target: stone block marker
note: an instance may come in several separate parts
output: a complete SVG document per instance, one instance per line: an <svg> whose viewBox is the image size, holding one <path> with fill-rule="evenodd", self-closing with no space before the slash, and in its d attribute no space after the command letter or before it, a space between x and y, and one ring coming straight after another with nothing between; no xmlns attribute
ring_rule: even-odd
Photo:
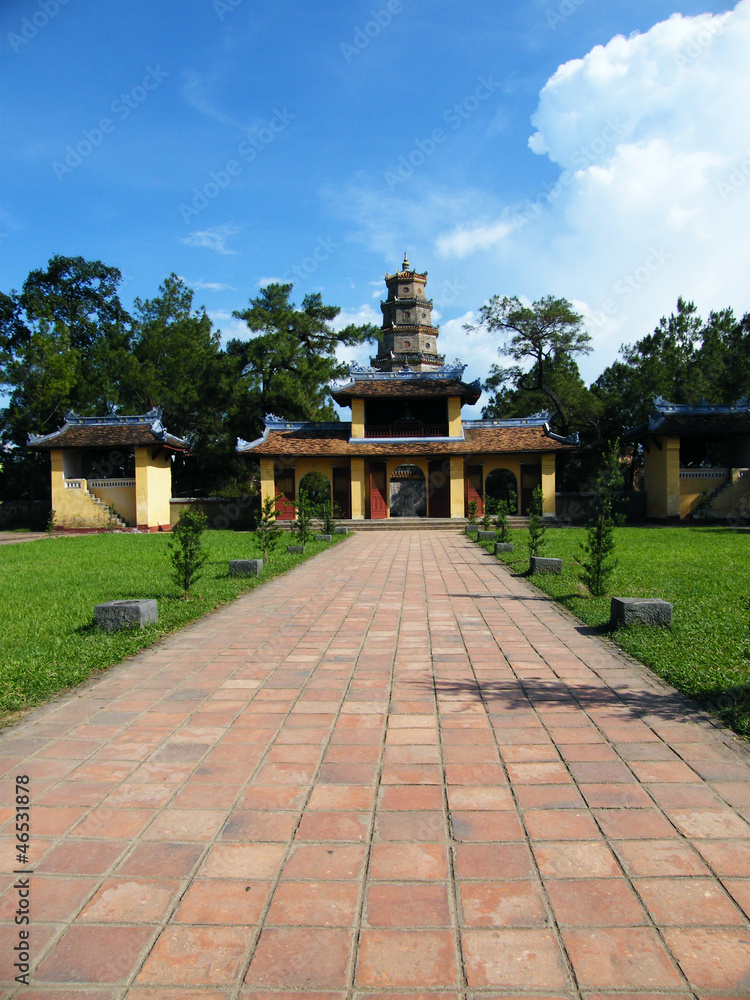
<svg viewBox="0 0 750 1000"><path fill-rule="evenodd" d="M347 526L338 526L334 527L334 534L342 534L346 535L348 532Z"/></svg>
<svg viewBox="0 0 750 1000"><path fill-rule="evenodd" d="M468 525L465 529L465 531L466 535L477 534L479 529L475 526Z"/></svg>
<svg viewBox="0 0 750 1000"><path fill-rule="evenodd" d="M113 600L94 607L94 624L107 631L113 631L124 628L143 628L158 621L157 601L154 599Z"/></svg>
<svg viewBox="0 0 750 1000"><path fill-rule="evenodd" d="M563 567L563 559L533 556L530 559L530 570L532 574L536 573L561 574Z"/></svg>
<svg viewBox="0 0 750 1000"><path fill-rule="evenodd" d="M479 530L477 533L478 540L485 541L493 540L497 537L495 531L491 531Z"/></svg>
<svg viewBox="0 0 750 1000"><path fill-rule="evenodd" d="M673 615L673 605L665 600L650 598L621 598L613 597L611 601L610 626L614 628L618 625L627 626L634 624L646 624L658 626L667 626L671 624Z"/></svg>
<svg viewBox="0 0 750 1000"><path fill-rule="evenodd" d="M304 553L305 549L305 545L290 545L286 547L289 554L300 554Z"/></svg>
<svg viewBox="0 0 750 1000"><path fill-rule="evenodd" d="M229 563L229 575L242 576L260 576L263 570L263 559L253 559L251 560L231 560Z"/></svg>
<svg viewBox="0 0 750 1000"><path fill-rule="evenodd" d="M332 535L323 533L324 534L317 534L313 537L315 541L332 542Z"/></svg>
<svg viewBox="0 0 750 1000"><path fill-rule="evenodd" d="M496 555L501 552L514 552L514 543L502 542L496 542L494 548L494 554Z"/></svg>

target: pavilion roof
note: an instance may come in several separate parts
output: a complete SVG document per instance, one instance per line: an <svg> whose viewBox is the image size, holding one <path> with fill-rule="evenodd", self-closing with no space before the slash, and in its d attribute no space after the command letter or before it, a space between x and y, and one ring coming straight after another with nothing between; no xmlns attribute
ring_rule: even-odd
<svg viewBox="0 0 750 1000"><path fill-rule="evenodd" d="M267 426L263 437L251 443L238 442L238 452L252 455L345 456L465 455L488 453L533 453L555 451L568 451L578 446L575 438L565 439L550 433L547 423L538 417L524 420L493 420L464 422L464 437L364 439L351 440L351 422L321 424L305 423Z"/></svg>
<svg viewBox="0 0 750 1000"><path fill-rule="evenodd" d="M67 413L65 424L56 431L45 435L29 435L28 447L41 450L63 448L121 447L148 445L159 445L177 451L187 451L190 447L189 442L168 433L161 421L161 410L155 409L145 414L129 416L110 414L104 417L83 417L71 412Z"/></svg>
<svg viewBox="0 0 750 1000"><path fill-rule="evenodd" d="M699 404L673 404L659 396L654 401L654 411L646 423L626 431L624 438L630 440L638 440L649 434L684 437L704 436L719 437L730 435L750 435L750 402L746 397L730 405L711 405L702 400Z"/></svg>

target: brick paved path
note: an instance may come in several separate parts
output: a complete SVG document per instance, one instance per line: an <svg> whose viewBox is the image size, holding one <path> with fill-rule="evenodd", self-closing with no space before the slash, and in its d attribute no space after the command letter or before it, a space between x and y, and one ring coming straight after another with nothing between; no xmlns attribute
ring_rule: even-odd
<svg viewBox="0 0 750 1000"><path fill-rule="evenodd" d="M31 774L33 806L32 986L15 988L6 977L4 996L40 1000L217 1000L426 996L585 998L750 997L750 810L749 756L705 722L686 720L682 700L583 630L458 533L362 534L111 671L87 690L40 710L0 738L3 802L10 801L14 773ZM7 977L18 929L12 923L17 896L7 875L0 884L0 975ZM12 864L10 810L2 808L4 871Z"/></svg>

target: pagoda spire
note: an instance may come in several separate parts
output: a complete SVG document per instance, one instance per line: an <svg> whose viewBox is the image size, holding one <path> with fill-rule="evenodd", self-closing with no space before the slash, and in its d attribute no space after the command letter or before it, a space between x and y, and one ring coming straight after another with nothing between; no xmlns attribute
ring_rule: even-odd
<svg viewBox="0 0 750 1000"><path fill-rule="evenodd" d="M373 367L384 372L400 371L407 368L417 372L431 371L444 365L444 358L437 353L437 340L440 328L432 325L432 314L433 302L425 297L427 274L412 270L406 250L401 270L393 274L385 274L385 280L388 291L387 299L381 302L383 320L377 356L371 360Z"/></svg>

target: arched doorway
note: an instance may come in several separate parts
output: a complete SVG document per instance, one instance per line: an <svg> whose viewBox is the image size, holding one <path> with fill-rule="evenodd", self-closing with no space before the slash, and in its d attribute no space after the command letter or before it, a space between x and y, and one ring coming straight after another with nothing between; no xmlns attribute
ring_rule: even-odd
<svg viewBox="0 0 750 1000"><path fill-rule="evenodd" d="M427 511L427 493L425 476L423 472L418 466L406 464L397 467L392 474L390 482L390 517L426 517Z"/></svg>
<svg viewBox="0 0 750 1000"><path fill-rule="evenodd" d="M518 513L518 483L515 475L507 469L496 469L489 473L485 481L485 499L488 509L491 514L497 513L497 506L500 501L504 501L507 505L508 512L513 515Z"/></svg>
<svg viewBox="0 0 750 1000"><path fill-rule="evenodd" d="M316 471L311 471L304 476L300 481L298 488L298 494L303 491L307 494L313 508L315 514L318 516L322 515L323 505L331 500L331 483L327 476L320 472Z"/></svg>

